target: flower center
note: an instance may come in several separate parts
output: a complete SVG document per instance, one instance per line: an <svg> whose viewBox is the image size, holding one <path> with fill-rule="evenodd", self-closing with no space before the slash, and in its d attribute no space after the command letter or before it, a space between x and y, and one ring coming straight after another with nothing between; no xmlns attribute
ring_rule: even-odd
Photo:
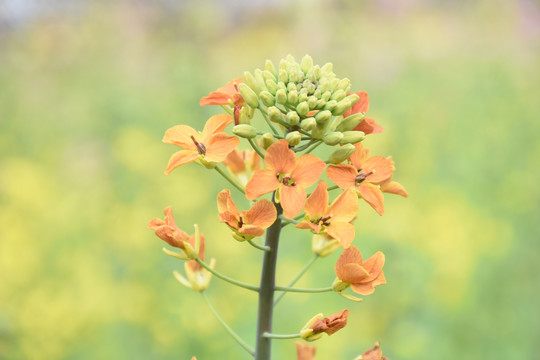
<svg viewBox="0 0 540 360"><path fill-rule="evenodd" d="M199 154L204 156L206 153L206 147L201 143L195 140L194 136L190 136L190 137L195 145Z"/></svg>
<svg viewBox="0 0 540 360"><path fill-rule="evenodd" d="M362 172L362 169L360 169L359 168L358 173L355 178L355 184L358 185L362 183L369 175L373 174L374 171L373 170L368 173L366 173Z"/></svg>
<svg viewBox="0 0 540 360"><path fill-rule="evenodd" d="M329 226L332 224L328 221L331 219L331 216L326 216L328 217L319 217L318 219L314 219L310 220L310 222L316 225L320 224L324 226Z"/></svg>
<svg viewBox="0 0 540 360"><path fill-rule="evenodd" d="M242 228L242 227L244 223L242 217L239 217L238 224L238 228Z"/></svg>
<svg viewBox="0 0 540 360"><path fill-rule="evenodd" d="M280 182L286 186L295 186L296 184L294 180L289 176L286 176L282 177ZM278 178L279 180L279 175Z"/></svg>

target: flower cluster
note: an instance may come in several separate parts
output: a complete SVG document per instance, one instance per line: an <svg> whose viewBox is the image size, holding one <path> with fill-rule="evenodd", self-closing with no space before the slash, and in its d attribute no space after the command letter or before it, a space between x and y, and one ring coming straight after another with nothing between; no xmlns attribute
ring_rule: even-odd
<svg viewBox="0 0 540 360"><path fill-rule="evenodd" d="M355 301L362 301L344 291L349 288L360 295L371 295L376 287L386 283L383 268L386 256L380 251L364 261L359 249L352 244L355 238L355 222L361 198L381 216L385 211L383 192L408 197L407 190L392 178L396 167L391 157L373 156L363 143L368 135L381 133L384 128L366 115L369 109L369 97L367 91L352 91L350 79L337 77L330 62L318 67L307 54L299 63L290 55L276 66L268 59L263 69L247 72L200 100L200 106L220 105L227 113L211 116L200 132L187 125L176 125L165 132L163 142L182 148L172 155L165 170L166 174L183 165L194 163L211 170L215 170L250 203L240 211L229 189L223 189L217 196L218 220L225 224L233 238L264 251L273 251L274 236L279 236L282 227L293 223L298 230L312 233L312 248L316 258L323 257L342 247L343 251L335 266L336 281L327 289ZM260 287L245 284L217 272L214 261L207 265L204 261L204 238L198 230L191 236L178 228L169 206L165 211L165 220L155 219L148 224L160 239L179 249L180 253L164 249L167 254L186 261L186 279L175 271L175 277L184 285L200 292L207 289L212 274L234 284L263 294L262 289L293 291L301 290L267 284L262 280ZM330 335L346 326L349 309L326 317L319 314L310 320L297 336L307 341L319 340L325 332ZM313 359L316 348L301 344L297 347L298 359ZM252 121L258 111L268 126L264 129L257 128ZM365 359L383 358L377 347L362 355ZM267 232L267 244L258 243L257 239ZM274 334L259 333L256 339L268 338ZM239 149L242 140L249 149ZM248 345L240 344L250 352ZM271 265L263 262L264 269ZM325 180L324 175L336 185Z"/></svg>

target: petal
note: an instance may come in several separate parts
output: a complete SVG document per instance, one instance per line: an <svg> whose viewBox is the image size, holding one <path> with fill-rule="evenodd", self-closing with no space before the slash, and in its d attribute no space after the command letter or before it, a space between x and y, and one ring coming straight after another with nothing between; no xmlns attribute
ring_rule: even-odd
<svg viewBox="0 0 540 360"><path fill-rule="evenodd" d="M378 252L365 261L362 266L370 273L370 277L372 280L378 277L379 275L382 271L383 266L385 262L385 258L384 254L380 251L378 251Z"/></svg>
<svg viewBox="0 0 540 360"><path fill-rule="evenodd" d="M341 279L344 274L343 269L344 265L351 263L362 264L362 257L360 252L356 246L351 246L344 250L338 259L335 266L335 272L337 276Z"/></svg>
<svg viewBox="0 0 540 360"><path fill-rule="evenodd" d="M230 99L236 104L244 101L238 91L237 85L243 82L243 78L237 78L230 81L224 86L211 93L206 97L201 98L200 103L201 106L210 105L226 105L230 102L227 101ZM238 102L240 98L241 102Z"/></svg>
<svg viewBox="0 0 540 360"><path fill-rule="evenodd" d="M343 248L348 248L354 239L355 235L355 229L353 225L347 222L332 222L331 225L326 228L328 235L337 240Z"/></svg>
<svg viewBox="0 0 540 360"><path fill-rule="evenodd" d="M317 233L319 232L321 227L320 225L318 226L308 221L305 221L305 220L295 225L295 228L302 229L312 230Z"/></svg>
<svg viewBox="0 0 540 360"><path fill-rule="evenodd" d="M351 284L351 286L352 290L359 294L364 295L369 295L373 293L374 291L374 284L370 282L368 283L356 283Z"/></svg>
<svg viewBox="0 0 540 360"><path fill-rule="evenodd" d="M162 220L158 218L154 218L156 219L152 219L148 224L148 228L154 230L158 227L161 226L166 225L166 223Z"/></svg>
<svg viewBox="0 0 540 360"><path fill-rule="evenodd" d="M358 211L358 199L353 187L346 190L335 199L328 208L327 215L331 216L331 223L338 222L350 222L355 218Z"/></svg>
<svg viewBox="0 0 540 360"><path fill-rule="evenodd" d="M355 131L362 131L366 134L381 133L384 129L379 125L371 118L365 118L358 126L353 129Z"/></svg>
<svg viewBox="0 0 540 360"><path fill-rule="evenodd" d="M366 173L373 171L373 174L367 176L365 180L373 183L377 183L385 180L391 177L393 172L395 168L391 157L385 158L382 156L373 156L365 161L364 166L363 172Z"/></svg>
<svg viewBox="0 0 540 360"><path fill-rule="evenodd" d="M245 223L252 225L257 226L264 229L268 227L273 224L277 217L277 212L275 206L270 200L263 199L254 203L252 207L247 211L242 211L242 217Z"/></svg>
<svg viewBox="0 0 540 360"><path fill-rule="evenodd" d="M299 186L281 186L280 191L280 200L283 210L283 215L287 218L291 219L299 213L301 212L306 200L307 195L305 189Z"/></svg>
<svg viewBox="0 0 540 360"><path fill-rule="evenodd" d="M367 278L369 274L361 265L357 264L350 263L343 266L343 277L339 277L342 281L353 284L358 283Z"/></svg>
<svg viewBox="0 0 540 360"><path fill-rule="evenodd" d="M369 149L365 148L364 147L361 143L358 143L354 145L356 149L349 159L357 170L363 169L364 167L364 163L368 157L369 155Z"/></svg>
<svg viewBox="0 0 540 360"><path fill-rule="evenodd" d="M270 146L267 150L264 160L267 168L270 168L281 174L290 174L293 170L296 164L296 159L294 151L290 150L288 143L286 140L283 139L276 142Z"/></svg>
<svg viewBox="0 0 540 360"><path fill-rule="evenodd" d="M357 187L358 193L361 197L381 215L383 215L384 211L384 207L383 202L384 198L382 193L378 186L365 182L363 182Z"/></svg>
<svg viewBox="0 0 540 360"><path fill-rule="evenodd" d="M369 107L369 97L367 92L365 91L359 91L354 93L359 96L359 100L346 112L343 115L344 118L350 115L358 113L364 113L364 114L368 111Z"/></svg>
<svg viewBox="0 0 540 360"><path fill-rule="evenodd" d="M229 154L238 146L240 142L238 138L234 136L230 136L224 133L218 133L213 135L207 143L206 152L204 156L204 160L211 162L220 162L224 160L227 156Z"/></svg>
<svg viewBox="0 0 540 360"><path fill-rule="evenodd" d="M219 114L215 115L208 119L201 134L202 138L202 142L206 144L212 135L223 131L226 127L228 125L233 122L232 116L228 114Z"/></svg>
<svg viewBox="0 0 540 360"><path fill-rule="evenodd" d="M336 185L343 189L347 189L355 186L355 179L357 172L355 168L350 165L343 164L339 165L333 165L329 166L326 173L327 177L331 179Z"/></svg>
<svg viewBox="0 0 540 360"><path fill-rule="evenodd" d="M406 198L408 197L408 193L400 183L393 181L390 180L380 185L381 190L384 192L390 193L402 196Z"/></svg>
<svg viewBox="0 0 540 360"><path fill-rule="evenodd" d="M255 172L251 178L246 185L245 194L249 200L253 200L264 194L271 192L277 189L280 183L277 178L274 170L270 169L263 169Z"/></svg>
<svg viewBox="0 0 540 360"><path fill-rule="evenodd" d="M305 154L298 158L296 167L291 174L292 179L294 180L297 185L305 188L314 184L318 180L325 169L326 165L323 160L322 160L316 156L309 154Z"/></svg>
<svg viewBox="0 0 540 360"><path fill-rule="evenodd" d="M305 205L305 211L308 216L312 219L316 219L324 216L328 205L328 199L327 184L321 180L314 191L308 198ZM356 195L355 197L355 202L357 202Z"/></svg>
<svg viewBox="0 0 540 360"><path fill-rule="evenodd" d="M235 149L223 160L223 163L230 169L232 173L236 174L247 171L246 170L246 165L243 158L242 154L239 150Z"/></svg>
<svg viewBox="0 0 540 360"><path fill-rule="evenodd" d="M253 236L262 236L264 233L264 229L260 227L252 225L244 225L239 229L239 233L241 234Z"/></svg>
<svg viewBox="0 0 540 360"><path fill-rule="evenodd" d="M165 134L161 142L176 145L184 149L191 149L196 150L196 146L191 137L194 137L196 141L201 142L201 136L196 130L189 126L185 125L178 125L173 127L166 130Z"/></svg>
<svg viewBox="0 0 540 360"><path fill-rule="evenodd" d="M195 161L199 156L198 152L191 150L182 150L173 154L170 159L167 167L164 173L167 175L174 169L182 165Z"/></svg>
<svg viewBox="0 0 540 360"><path fill-rule="evenodd" d="M226 212L219 213L218 216L219 221L225 223L232 228L238 230L239 228L239 217L235 214L229 211L224 211Z"/></svg>
<svg viewBox="0 0 540 360"><path fill-rule="evenodd" d="M230 193L230 190L226 189L218 193L217 200L219 214L228 211L238 216L239 216L239 212L237 208L232 199L232 197Z"/></svg>
<svg viewBox="0 0 540 360"><path fill-rule="evenodd" d="M297 356L297 360L314 360L315 358L316 351L316 347L311 345L305 344L300 342L296 342Z"/></svg>
<svg viewBox="0 0 540 360"><path fill-rule="evenodd" d="M249 166L252 171L255 171L261 169L262 165L262 161L261 163L262 158L254 151L249 151L247 156L249 160Z"/></svg>

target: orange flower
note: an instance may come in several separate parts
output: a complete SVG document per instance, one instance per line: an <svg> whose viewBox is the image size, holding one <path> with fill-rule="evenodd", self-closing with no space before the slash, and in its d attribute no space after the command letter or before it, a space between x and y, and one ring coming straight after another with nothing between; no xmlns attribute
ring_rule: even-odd
<svg viewBox="0 0 540 360"><path fill-rule="evenodd" d="M335 266L335 272L339 280L346 284L350 284L353 290L362 295L368 295L374 292L374 287L385 284L386 282L382 268L386 258L382 252L378 252L364 262L360 252L355 246L351 246L343 251L338 260Z"/></svg>
<svg viewBox="0 0 540 360"><path fill-rule="evenodd" d="M182 165L199 160L206 165L211 166L215 163L223 161L232 150L239 145L239 139L234 136L230 136L222 132L232 121L231 115L225 114L220 114L211 117L206 123L201 133L186 125L177 125L167 130L162 141L169 144L176 145L185 150L179 151L172 155L167 168L164 174L168 174L175 168Z"/></svg>
<svg viewBox="0 0 540 360"><path fill-rule="evenodd" d="M235 176L244 187L253 173L261 168L261 157L253 150L239 150L235 149L227 156L223 162L228 168L231 173Z"/></svg>
<svg viewBox="0 0 540 360"><path fill-rule="evenodd" d="M274 223L277 216L276 208L272 202L265 199L260 200L254 203L252 207L247 211L239 212L231 197L230 191L226 189L220 192L217 197L219 214L219 220L227 224L235 233L237 240L249 240L256 236L260 236L264 234L264 230Z"/></svg>
<svg viewBox="0 0 540 360"><path fill-rule="evenodd" d="M373 347L369 349L360 356L354 360L387 360L389 359L383 356L382 355L382 350L380 349L380 345L378 341Z"/></svg>
<svg viewBox="0 0 540 360"><path fill-rule="evenodd" d="M305 220L296 225L296 228L305 229L310 229L315 233L319 234L324 233L337 240L344 248L348 247L354 239L355 233L354 227L351 223L355 217L358 210L358 201L353 189L351 188L340 194L329 206L328 203L329 196L327 190L327 185L324 181L320 181L317 187L307 200L305 206Z"/></svg>
<svg viewBox="0 0 540 360"><path fill-rule="evenodd" d="M243 82L243 78L236 78L227 83L224 87L218 89L207 96L200 99L200 106L211 105L228 105L230 100L234 105L239 105L245 102L240 94L238 89L238 85Z"/></svg>
<svg viewBox="0 0 540 360"><path fill-rule="evenodd" d="M360 98L352 107L343 114L343 118L347 117L354 114L359 113L365 114L369 108L369 97L367 92L363 91L355 92ZM383 128L379 125L371 118L364 118L364 120L352 130L358 131L362 131L366 134L379 133L383 131Z"/></svg>
<svg viewBox="0 0 540 360"><path fill-rule="evenodd" d="M316 350L316 346L308 345L310 344L305 344L300 342L296 342L297 356L297 360L314 360L315 358Z"/></svg>
<svg viewBox="0 0 540 360"><path fill-rule="evenodd" d="M288 218L292 218L302 210L307 196L305 188L314 184L323 172L326 166L324 161L313 155L309 154L305 154L296 159L294 151L290 150L287 141L282 139L271 145L266 152L265 161L266 169L256 171L249 181L246 186L246 198L253 200L264 194L277 190L276 198L280 201L284 211L284 216Z"/></svg>
<svg viewBox="0 0 540 360"><path fill-rule="evenodd" d="M158 237L165 241L170 245L181 249L185 249L185 243L190 241L190 236L186 233L178 228L173 218L172 211L172 207L169 206L164 210L165 220L163 220L156 218L152 220L148 223L148 227L153 230Z"/></svg>
<svg viewBox="0 0 540 360"><path fill-rule="evenodd" d="M340 312L321 319L321 318L314 321L311 325L311 329L313 330L313 334L326 333L329 335L333 334L346 326L349 313L349 310L345 309Z"/></svg>
<svg viewBox="0 0 540 360"><path fill-rule="evenodd" d="M173 273L176 279L185 286L199 292L206 290L208 287L213 274L206 269L195 260L189 260L185 262L184 267L187 279L176 271ZM197 256L200 260L204 261L205 239L203 235L198 233L198 228L196 228L196 234L192 236L194 241L195 236L199 236L200 246ZM215 266L215 259L211 259L209 266L213 269Z"/></svg>
<svg viewBox="0 0 540 360"><path fill-rule="evenodd" d="M342 164L329 166L327 172L327 176L343 189L355 188L359 197L361 197L381 215L384 213L383 198L382 189L378 186L385 183L391 178L394 170L394 164L390 157L386 158L379 156L369 157L369 150L364 148L361 143L355 144L356 149L349 159L352 165Z"/></svg>

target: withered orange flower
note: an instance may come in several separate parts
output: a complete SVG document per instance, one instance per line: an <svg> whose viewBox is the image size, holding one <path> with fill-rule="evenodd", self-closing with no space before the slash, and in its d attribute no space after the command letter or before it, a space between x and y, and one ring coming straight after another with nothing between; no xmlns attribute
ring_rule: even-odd
<svg viewBox="0 0 540 360"><path fill-rule="evenodd" d="M231 196L230 191L227 189L222 191L218 194L217 199L219 214L219 220L227 224L238 236L240 240L249 240L256 236L260 236L264 234L264 230L274 223L277 216L277 212L275 206L271 201L264 199L255 202L249 210L240 212L234 203Z"/></svg>
<svg viewBox="0 0 540 360"><path fill-rule="evenodd" d="M367 92L363 91L355 92L360 98L352 107L343 114L343 119L351 115L359 113L365 114L369 108L369 97ZM358 131L363 131L366 135L368 134L379 133L383 131L383 128L379 125L371 118L366 117L360 124L356 126L353 130Z"/></svg>
<svg viewBox="0 0 540 360"><path fill-rule="evenodd" d="M342 282L350 284L352 289L356 292L362 295L368 295L374 292L375 287L386 283L385 277L382 269L386 258L382 252L378 252L364 262L360 252L355 246L351 246L345 249L338 259L334 269L337 276Z"/></svg>
<svg viewBox="0 0 540 360"><path fill-rule="evenodd" d="M167 130L162 141L166 143L178 146L184 150L179 151L172 155L167 168L164 174L168 174L175 168L188 163L193 162L199 159L207 163L215 163L223 161L232 150L239 145L239 140L237 137L228 135L222 131L233 121L231 116L227 114L220 114L211 117L206 123L202 132L200 133L191 127L186 125L177 125Z"/></svg>
<svg viewBox="0 0 540 360"><path fill-rule="evenodd" d="M327 189L327 185L324 181L320 181L316 189L308 198L305 205L305 220L297 224L295 228L305 229L309 229L318 234L324 233L335 239L346 249L354 239L355 233L354 227L351 223L355 217L358 210L358 202L357 197L352 188L346 190L341 194L328 206L329 197Z"/></svg>
<svg viewBox="0 0 540 360"><path fill-rule="evenodd" d="M262 195L273 191L278 190L276 198L280 201L284 211L284 216L288 218L292 218L302 210L307 197L305 188L314 184L325 169L326 165L322 160L315 156L310 154L305 154L296 159L294 151L290 150L287 141L282 139L271 145L267 150L264 161L267 168L255 172L247 184L245 194L248 199L253 200Z"/></svg>
<svg viewBox="0 0 540 360"><path fill-rule="evenodd" d="M315 358L316 350L316 346L308 345L310 344L305 344L300 342L296 342L297 356L297 360L314 360Z"/></svg>
<svg viewBox="0 0 540 360"><path fill-rule="evenodd" d="M389 181L395 168L391 157L385 158L381 156L377 156L369 157L369 150L363 147L361 143L355 144L356 149L349 159L352 164L342 164L329 166L327 172L327 176L341 188L344 189L355 188L359 197L361 197L381 215L384 213L383 196L381 187L379 185L384 184L386 190L394 190L395 183L390 186Z"/></svg>
<svg viewBox="0 0 540 360"><path fill-rule="evenodd" d="M152 220L148 223L148 227L153 230L158 237L165 241L170 245L181 249L185 249L184 242L190 242L190 236L185 232L178 228L174 220L172 212L172 207L168 206L164 211L165 219L163 220L156 218ZM193 243L194 245L194 238Z"/></svg>
<svg viewBox="0 0 540 360"><path fill-rule="evenodd" d="M236 177L244 187L253 173L254 172L262 168L262 164L261 157L253 150L240 150L234 149L225 159L223 162L228 168L232 174Z"/></svg>
<svg viewBox="0 0 540 360"><path fill-rule="evenodd" d="M382 350L380 349L380 345L378 341L374 346L363 353L362 355L355 359L356 360L387 360L389 359L383 356L382 355Z"/></svg>
<svg viewBox="0 0 540 360"><path fill-rule="evenodd" d="M239 92L238 85L243 83L243 78L235 78L229 82L224 86L211 93L206 97L200 98L200 106L211 105L229 105L229 100L235 105L239 105L245 102Z"/></svg>
<svg viewBox="0 0 540 360"><path fill-rule="evenodd" d="M348 316L350 311L346 309L339 312L331 315L327 317L316 319L311 325L311 329L313 330L313 334L325 333L329 335L333 334L339 330L345 327L347 323Z"/></svg>

